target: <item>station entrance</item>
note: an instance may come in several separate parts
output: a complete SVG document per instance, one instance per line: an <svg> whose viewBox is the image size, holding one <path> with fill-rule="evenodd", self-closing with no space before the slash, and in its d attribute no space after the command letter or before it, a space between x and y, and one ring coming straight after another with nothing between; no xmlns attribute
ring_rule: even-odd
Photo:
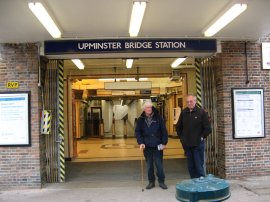
<svg viewBox="0 0 270 202"><path fill-rule="evenodd" d="M121 58L83 59L86 67L84 70L77 70L70 60L56 59L50 59L43 63L44 89L43 88L44 107L50 111L52 116L52 134L45 136L46 144L45 154L46 158L46 164L47 182L64 182L67 175L66 171L71 172L69 168L81 162L87 163L102 162L108 162L140 160L141 156L134 134L134 128L138 117L142 112L142 103L149 98L164 118L169 135L169 142L163 159L185 159L184 152L176 134L175 128L181 109L186 106L185 97L188 93L198 94L198 105L208 109L213 124L216 119L214 90L212 87L213 79L211 58L199 58L189 57L184 64L175 69L170 68L170 64L176 58L137 58L132 69L125 68L125 59ZM207 146L208 164L213 174L216 167L215 160L217 149L216 136L212 135ZM62 129L63 137L58 135ZM60 124L62 118L64 125ZM132 83L136 83L135 88ZM147 87L143 86L151 84Z"/></svg>

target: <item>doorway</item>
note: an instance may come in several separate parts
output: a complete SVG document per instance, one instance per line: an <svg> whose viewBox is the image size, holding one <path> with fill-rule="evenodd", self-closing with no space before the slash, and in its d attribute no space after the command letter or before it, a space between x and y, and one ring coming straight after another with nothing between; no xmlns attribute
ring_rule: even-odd
<svg viewBox="0 0 270 202"><path fill-rule="evenodd" d="M97 59L90 59L91 63L96 67L90 67L83 72L77 70L69 66L70 61L64 61L64 85L64 120L65 124L64 133L65 134L64 143L65 149L63 150L66 158L71 160L75 163L78 162L98 162L98 149L105 151L110 155L115 153L115 156L103 158L103 161L120 161L140 160L140 156L134 135L128 131L133 131L132 127L118 127L116 121L122 122L127 124L127 118L122 117L123 120L115 120L110 123L115 126L110 128L110 132L106 130L107 125L105 118L111 116L104 112L101 102L105 102L114 103L120 105L128 105L137 102L142 99L157 99L158 103L157 107L162 106L159 110L166 121L166 125L171 139L169 142L175 142L176 146L172 145L172 150L168 149L169 157L178 159L184 157L182 151L182 157L172 154L173 149L181 150L181 146L175 135L175 126L179 112L176 108L180 108L185 107L184 97L189 92L196 93L196 84L194 63L185 64L178 69L173 69L163 64L154 66L149 64L142 68L138 66L130 71L125 68L122 63L118 68L115 61L113 67L108 67L100 68L95 62L100 61ZM103 79L108 79L109 76L115 82L125 85L128 79L133 79L137 82L145 78L150 79L152 83L164 84L164 86L152 86L151 89L135 90L109 90L99 86L102 84L98 83L99 87L86 88L93 85L94 80ZM51 169L57 172L62 170L58 167L59 158L49 159ZM130 155L126 158L120 155L117 150L136 152L134 156ZM177 83L181 82L186 87L182 87L165 82L164 79ZM95 128L90 126L91 122L84 122L88 119L94 121L99 124L99 128L95 124ZM57 148L53 151L50 147L49 151L54 153L57 158L59 150ZM83 107L89 105L88 101L91 101L90 112ZM94 150L89 152L95 156L88 157L89 147L94 149ZM162 61L167 59L167 65L173 58L162 58ZM78 148L78 142L82 143L84 147ZM49 74L47 78L52 78L55 74ZM117 129L124 132L116 134ZM147 59L143 62L147 65ZM53 165L51 160L56 161ZM66 173L61 173L64 177ZM96 150L93 145L97 146ZM56 137L56 145L58 140ZM121 152L125 154L129 152ZM84 158L79 158L85 155ZM104 59L105 61L111 59Z"/></svg>
<svg viewBox="0 0 270 202"><path fill-rule="evenodd" d="M72 161L77 162L118 161L137 160L141 158L134 132L136 120L142 112L142 105L144 101L150 99L161 115L166 122L170 140L165 154L165 159L176 158L184 158L184 153L180 143L176 134L176 125L179 112L183 106L183 102L179 101L186 92L186 74L182 74L179 80L164 77L158 78L148 78L147 80L152 83L153 88L146 91L132 89L126 90L106 90L99 86L104 86L104 83L108 81L103 79L74 79L72 92L80 96L73 96L75 99L71 101L78 107L75 114L80 113L79 118L83 113L84 117L79 119L72 119L77 123L71 124L78 127L73 129L75 132L73 138L76 145L73 149L76 154ZM122 78L120 82L123 86L127 84L127 79ZM91 84L91 89L82 89L85 84ZM81 127L83 120L86 130L82 130L76 129ZM95 125L96 129L92 126ZM166 95L164 92L168 92ZM78 130L80 133L78 136Z"/></svg>

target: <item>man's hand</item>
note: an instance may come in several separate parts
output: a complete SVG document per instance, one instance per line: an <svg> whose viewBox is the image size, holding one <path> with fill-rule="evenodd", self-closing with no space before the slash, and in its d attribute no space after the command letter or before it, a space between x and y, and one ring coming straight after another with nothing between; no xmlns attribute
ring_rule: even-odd
<svg viewBox="0 0 270 202"><path fill-rule="evenodd" d="M162 145L162 150L165 150L166 149L166 145Z"/></svg>
<svg viewBox="0 0 270 202"><path fill-rule="evenodd" d="M140 150L146 149L145 148L145 144L140 144Z"/></svg>

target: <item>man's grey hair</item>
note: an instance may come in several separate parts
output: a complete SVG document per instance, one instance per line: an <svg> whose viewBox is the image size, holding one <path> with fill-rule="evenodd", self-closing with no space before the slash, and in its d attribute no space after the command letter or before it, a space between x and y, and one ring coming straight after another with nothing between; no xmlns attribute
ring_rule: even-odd
<svg viewBox="0 0 270 202"><path fill-rule="evenodd" d="M196 102L197 98L196 95L195 95L191 93L187 94L187 97L191 96L192 97L193 97Z"/></svg>
<svg viewBox="0 0 270 202"><path fill-rule="evenodd" d="M148 106L152 107L153 105L152 101L151 100L147 100L143 103L142 108L144 109Z"/></svg>

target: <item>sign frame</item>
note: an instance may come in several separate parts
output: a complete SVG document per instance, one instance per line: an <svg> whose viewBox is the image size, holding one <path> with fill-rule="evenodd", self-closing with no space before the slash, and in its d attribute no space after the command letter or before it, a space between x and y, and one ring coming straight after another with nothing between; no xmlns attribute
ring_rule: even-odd
<svg viewBox="0 0 270 202"><path fill-rule="evenodd" d="M117 39L85 39L63 40L50 40L44 41L44 54L48 56L55 55L87 54L124 53L149 53L172 52L178 53L201 52L203 53L210 52L216 53L217 49L217 43L216 39L194 38L186 39L188 38L170 38L166 39L162 38L121 38Z"/></svg>
<svg viewBox="0 0 270 202"><path fill-rule="evenodd" d="M261 138L265 138L265 125L264 102L264 88L231 88L232 102L232 119L233 139ZM254 116L247 116L252 115Z"/></svg>
<svg viewBox="0 0 270 202"><path fill-rule="evenodd" d="M13 128L5 124L1 125L0 123L0 147L31 147L31 91L7 91L5 92L0 92L0 122L4 115L6 119L11 119L5 122L9 123L13 120L14 124L22 124ZM5 138L5 136L12 136L9 138Z"/></svg>

